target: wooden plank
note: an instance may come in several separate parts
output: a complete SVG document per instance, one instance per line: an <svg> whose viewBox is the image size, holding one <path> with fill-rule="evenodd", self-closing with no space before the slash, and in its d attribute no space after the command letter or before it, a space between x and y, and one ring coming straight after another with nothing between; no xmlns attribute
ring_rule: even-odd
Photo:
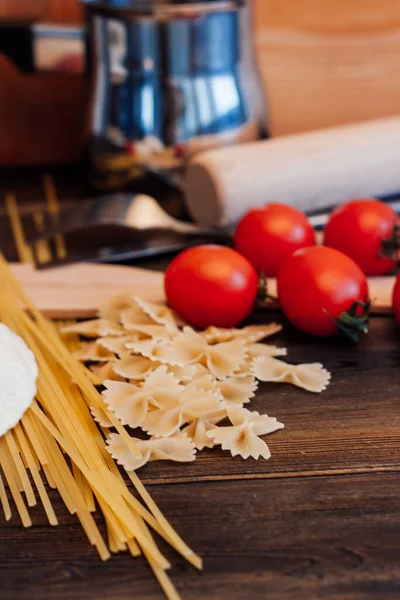
<svg viewBox="0 0 400 600"><path fill-rule="evenodd" d="M379 474L368 476L325 477L297 480L229 482L155 486L151 490L155 499L184 537L205 559L205 570L200 574L187 567L169 550L166 555L175 563L170 575L185 600L221 600L227 598L234 600L377 600L397 600L399 588L398 542L400 534L400 516L398 502L398 474ZM144 600L162 600L163 596L143 559L132 559L126 554L114 557L106 563L101 563L72 516L66 515L52 491L51 498L57 513L62 515L60 528L48 528L38 515L34 514L35 526L29 532L17 527L16 519L0 527L0 582L3 600L17 600L28 597L34 600L127 600L133 598Z"/></svg>
<svg viewBox="0 0 400 600"><path fill-rule="evenodd" d="M95 265L83 263L50 269L36 271L32 265L15 263L12 267L13 272L26 291L38 307L48 316L52 318L59 318L90 317L95 315L98 309L112 296L119 293L130 292L135 295L141 296L150 301L163 301L163 273L132 267L126 267L114 265Z"/></svg>
<svg viewBox="0 0 400 600"><path fill-rule="evenodd" d="M30 265L15 264L11 266L14 273L27 292L39 308L48 316L52 318L84 318L94 316L100 306L104 304L111 296L119 293L130 292L151 301L164 302L163 279L163 274L141 268L111 265L81 263L52 269L36 270ZM373 311L378 314L391 313L391 298L394 281L394 277L370 278L370 292L373 303ZM268 281L268 292L275 297L277 293L276 282L273 278Z"/></svg>

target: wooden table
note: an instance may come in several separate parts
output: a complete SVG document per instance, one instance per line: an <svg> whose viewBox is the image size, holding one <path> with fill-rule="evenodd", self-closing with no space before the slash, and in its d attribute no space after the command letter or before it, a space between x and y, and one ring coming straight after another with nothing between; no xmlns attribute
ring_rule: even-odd
<svg viewBox="0 0 400 600"><path fill-rule="evenodd" d="M166 556L173 561L172 577L184 600L387 600L400 598L400 513L399 490L400 452L400 333L391 318L372 318L369 334L358 347L336 340L314 340L296 332L287 324L275 341L289 348L288 360L295 362L322 362L332 373L332 385L319 397L286 385L262 384L252 407L275 416L287 426L284 430L267 438L273 455L270 461L244 461L216 449L201 452L194 464L151 463L139 473L156 501L183 537L205 560L204 573L197 573L166 548ZM30 530L23 530L16 516L7 524L0 520L0 600L155 600L163 597L145 561L120 554L103 565L88 543L78 521L68 514L54 492L50 494L61 524L55 528L48 526L40 509L32 510L34 525ZM255 322L271 318L262 314L255 317ZM2 241L11 255L11 247L3 237Z"/></svg>

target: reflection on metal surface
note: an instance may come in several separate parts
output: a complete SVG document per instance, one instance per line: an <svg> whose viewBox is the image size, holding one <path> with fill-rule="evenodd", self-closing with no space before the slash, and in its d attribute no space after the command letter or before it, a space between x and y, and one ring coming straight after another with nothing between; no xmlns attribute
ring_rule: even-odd
<svg viewBox="0 0 400 600"><path fill-rule="evenodd" d="M170 20L151 18L124 18L122 11L119 19L94 12L93 23L95 58L94 80L95 98L91 151L94 167L104 176L110 176L118 186L122 181L138 174L142 165L157 170L177 169L195 152L227 143L255 140L259 135L260 128L250 100L246 94L244 80L250 73L243 73L239 25L240 10L229 9L197 14L195 18L177 18Z"/></svg>

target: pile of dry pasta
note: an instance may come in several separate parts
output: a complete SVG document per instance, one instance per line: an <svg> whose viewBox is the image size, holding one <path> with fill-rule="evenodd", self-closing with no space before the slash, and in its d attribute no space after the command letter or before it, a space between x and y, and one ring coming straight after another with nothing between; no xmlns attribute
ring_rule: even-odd
<svg viewBox="0 0 400 600"><path fill-rule="evenodd" d="M200 569L202 565L201 559L185 544L160 511L134 472L129 475L141 501L130 492L113 460L105 448L104 431L98 428L89 409L90 405L105 411L107 418L126 444L133 456L140 458L140 450L113 413L105 409L101 395L94 385L99 379L76 360L61 339L55 325L43 317L14 279L4 259L0 257L0 321L21 337L34 354L39 368L36 398L19 423L0 438L0 498L6 519L11 519L11 508L6 491L7 485L23 524L26 528L32 524L28 509L41 500L50 525L57 525L57 519L44 483L58 491L70 513L76 514L91 544L95 546L102 560L108 559L111 552L128 551L134 556L144 555L168 598L176 600L179 596L166 572L170 565L155 543L151 532L156 532L193 565ZM102 511L107 527L107 540L103 539L92 515L98 507ZM71 340L70 345L75 346L77 341Z"/></svg>
<svg viewBox="0 0 400 600"><path fill-rule="evenodd" d="M100 406L90 406L93 416L106 433L107 450L115 460L129 472L135 471L151 461L170 460L189 463L196 459L197 451L218 446L235 456L270 459L271 453L263 437L285 427L274 417L247 409L260 382L290 383L315 393L323 391L329 383L330 375L319 363L293 365L278 359L288 353L285 348L259 342L280 331L281 327L274 323L248 326L240 329L222 329L211 327L203 331L196 331L183 323L171 309L162 304L155 304L129 294L120 294L100 308L97 319L72 324L64 328L64 335L79 335L91 341L83 341L74 356L87 364L100 380L105 388L102 393L104 408L134 433L130 439L141 452L141 458L134 455L125 439L118 433L109 431L113 424Z"/></svg>

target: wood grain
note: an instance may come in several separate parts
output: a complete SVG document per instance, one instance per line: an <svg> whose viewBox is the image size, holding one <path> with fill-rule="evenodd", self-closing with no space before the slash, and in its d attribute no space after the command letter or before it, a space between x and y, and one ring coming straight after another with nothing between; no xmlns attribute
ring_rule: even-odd
<svg viewBox="0 0 400 600"><path fill-rule="evenodd" d="M295 2L288 0L255 0L256 44L260 68L268 96L270 127L272 134L277 135L367 119L398 114L400 98L400 82L397 75L400 67L400 4L395 0L368 0L361 2L357 0L302 0Z"/></svg>
<svg viewBox="0 0 400 600"><path fill-rule="evenodd" d="M400 591L399 547L400 529L399 486L400 460L400 380L398 376L400 352L400 332L390 317L372 317L369 333L357 347L339 340L314 339L295 331L278 312L267 317L283 323L284 329L273 342L288 348L288 360L295 363L321 361L332 373L332 383L326 392L317 396L287 385L262 384L253 402L253 408L277 417L286 424L285 429L267 439L273 455L270 461L243 461L217 449L201 452L195 462L188 464L152 463L141 469L140 475L157 503L180 534L205 560L205 571L199 574L185 564L168 548L161 546L174 565L171 576L184 600L368 600L398 600ZM54 491L49 492L60 522L58 527L49 527L40 508L32 508L33 528L24 530L15 515L8 524L0 518L0 600L132 600L162 600L163 596L145 561L122 554L103 564L89 543L75 517L68 514ZM21 196L25 180L25 198L34 197L36 188L20 175L5 172L0 184L11 188L18 183ZM11 243L9 230L2 228L1 249L10 254ZM253 323L266 321L265 312L253 316ZM152 267L165 268L166 260L158 259ZM74 186L74 178L71 173L64 185Z"/></svg>
<svg viewBox="0 0 400 600"><path fill-rule="evenodd" d="M12 268L15 275L28 294L40 309L48 316L52 318L61 318L90 317L95 315L99 307L105 303L110 296L121 293L128 292L142 297L150 301L162 302L164 298L163 287L163 277L161 273L138 268L113 265L96 265L82 263L53 269L37 271L30 265L15 264Z"/></svg>
<svg viewBox="0 0 400 600"><path fill-rule="evenodd" d="M268 440L273 456L269 462L241 461L219 451L202 452L195 463L188 465L153 463L141 470L140 474L157 502L180 533L205 559L205 571L200 575L179 562L171 574L184 600L222 599L227 598L261 600L267 597L276 600L377 600L396 600L399 588L398 545L400 526L398 498L400 416L398 370L398 336L389 319L374 319L371 335L360 348L322 341L314 342L288 328L278 343L288 344L290 360L320 360L333 371L331 390L317 397L286 386L262 387L253 405L285 421L286 429ZM40 600L127 600L135 596L143 600L161 600L162 595L143 561L120 555L102 565L73 517L68 515L52 492L61 525L57 528L47 527L40 509L33 509L34 528L22 530L16 517L8 524L0 522L0 582L3 600L17 600L20 596ZM167 550L167 555L176 564L176 557Z"/></svg>
<svg viewBox="0 0 400 600"><path fill-rule="evenodd" d="M151 493L179 531L205 558L205 571L199 574L181 564L172 569L171 576L184 600L226 600L288 600L397 600L399 591L398 543L400 532L400 519L396 494L398 486L398 473L373 474L367 478L356 475L342 477L339 484L337 478L324 476L314 480L300 479L294 488L292 480L268 482L256 481L200 483L195 484L152 486ZM1 525L0 560L3 567L0 571L2 600L29 598L33 600L100 600L162 600L163 596L142 559L132 559L125 555L118 555L105 564L100 562L72 517L67 515L60 504L56 503L56 513L62 515L60 527L50 529L37 514L32 530L21 530L14 520L6 526ZM167 556L175 562L177 558L167 550Z"/></svg>

